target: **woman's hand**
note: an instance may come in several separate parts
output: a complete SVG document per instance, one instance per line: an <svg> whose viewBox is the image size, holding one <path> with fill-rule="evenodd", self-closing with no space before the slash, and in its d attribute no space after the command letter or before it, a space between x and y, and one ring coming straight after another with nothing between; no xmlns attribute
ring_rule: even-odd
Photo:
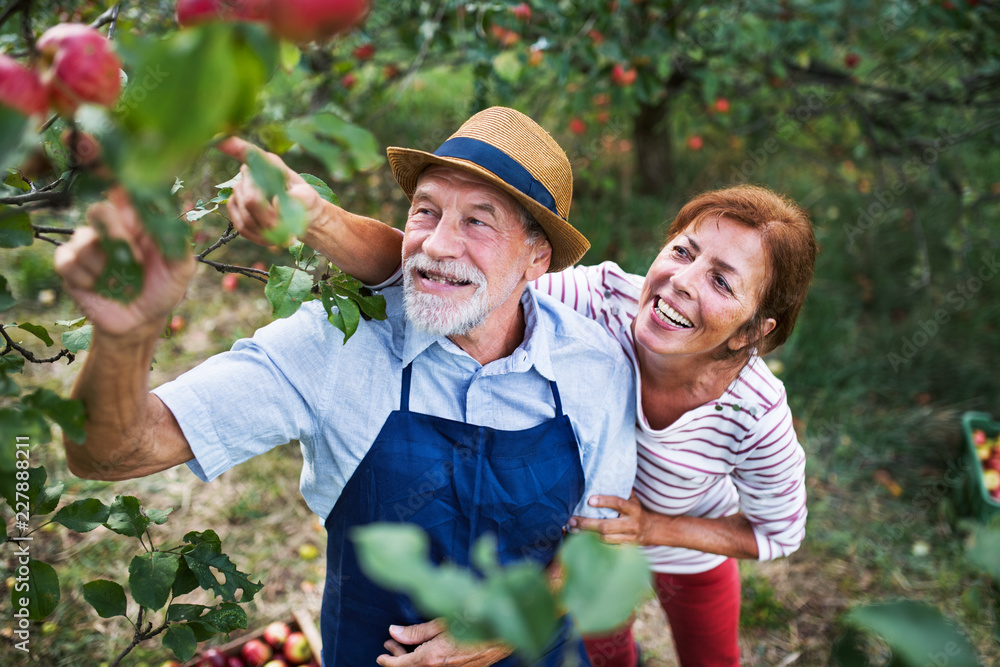
<svg viewBox="0 0 1000 667"><path fill-rule="evenodd" d="M608 508L619 512L619 517L614 519L598 519L575 516L571 518L569 524L571 528L598 532L606 542L614 544L631 544L646 545L652 523L658 516L644 509L634 494L628 500L615 496L594 495L588 501L589 506Z"/></svg>

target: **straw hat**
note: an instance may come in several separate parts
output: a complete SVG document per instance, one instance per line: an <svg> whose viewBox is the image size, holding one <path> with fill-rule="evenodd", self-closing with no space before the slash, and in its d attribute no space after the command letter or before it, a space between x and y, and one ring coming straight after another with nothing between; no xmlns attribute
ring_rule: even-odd
<svg viewBox="0 0 1000 667"><path fill-rule="evenodd" d="M572 172L567 156L552 137L534 121L518 111L503 107L492 107L474 115L433 153L390 146L386 152L394 177L411 201L420 174L430 165L441 165L458 168L480 177L511 195L531 213L543 228L552 247L551 272L562 270L577 262L590 246L586 238L567 222L572 196Z"/></svg>

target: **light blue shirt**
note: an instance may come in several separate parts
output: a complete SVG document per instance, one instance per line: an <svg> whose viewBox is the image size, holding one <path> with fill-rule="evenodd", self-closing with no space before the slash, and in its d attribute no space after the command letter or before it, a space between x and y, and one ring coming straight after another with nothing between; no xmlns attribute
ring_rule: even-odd
<svg viewBox="0 0 1000 667"><path fill-rule="evenodd" d="M412 362L410 410L463 422L505 430L527 429L556 416L549 380L556 380L565 414L569 416L578 440L587 489L575 513L595 517L616 516L612 511L587 507L586 500L591 494L630 496L636 465L634 380L631 368L619 345L596 323L530 287L522 297L526 326L524 341L511 355L483 366L445 337L429 335L408 324L404 316L401 287L385 288L387 321L362 321L357 332L343 345L341 332L330 324L319 301L306 302L294 315L260 328L251 339L238 340L230 351L212 357L194 369L154 390L175 416L196 457L187 465L202 481L210 481L237 464L277 446L297 439L304 459L299 488L312 511L325 520L391 412L399 408L402 367Z"/></svg>

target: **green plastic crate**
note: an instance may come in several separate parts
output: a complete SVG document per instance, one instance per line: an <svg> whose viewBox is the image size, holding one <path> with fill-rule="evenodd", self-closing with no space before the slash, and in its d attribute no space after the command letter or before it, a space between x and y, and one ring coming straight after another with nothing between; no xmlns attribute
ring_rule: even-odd
<svg viewBox="0 0 1000 667"><path fill-rule="evenodd" d="M990 414L979 412L965 412L962 418L965 446L963 464L967 469L967 473L958 488L956 503L961 514L972 517L985 523L1000 514L1000 503L992 498L985 487L981 463L978 458L973 440L973 430L982 429L990 439L995 438L1000 432L1000 423L993 421Z"/></svg>

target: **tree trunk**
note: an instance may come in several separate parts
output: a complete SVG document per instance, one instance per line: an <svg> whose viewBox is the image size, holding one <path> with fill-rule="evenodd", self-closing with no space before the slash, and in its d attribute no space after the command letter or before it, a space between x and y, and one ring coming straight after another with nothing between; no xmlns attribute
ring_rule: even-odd
<svg viewBox="0 0 1000 667"><path fill-rule="evenodd" d="M642 104L634 120L633 134L636 164L636 170L639 177L639 191L643 194L658 194L662 192L665 185L670 183L674 175L670 132L668 96L653 104Z"/></svg>

